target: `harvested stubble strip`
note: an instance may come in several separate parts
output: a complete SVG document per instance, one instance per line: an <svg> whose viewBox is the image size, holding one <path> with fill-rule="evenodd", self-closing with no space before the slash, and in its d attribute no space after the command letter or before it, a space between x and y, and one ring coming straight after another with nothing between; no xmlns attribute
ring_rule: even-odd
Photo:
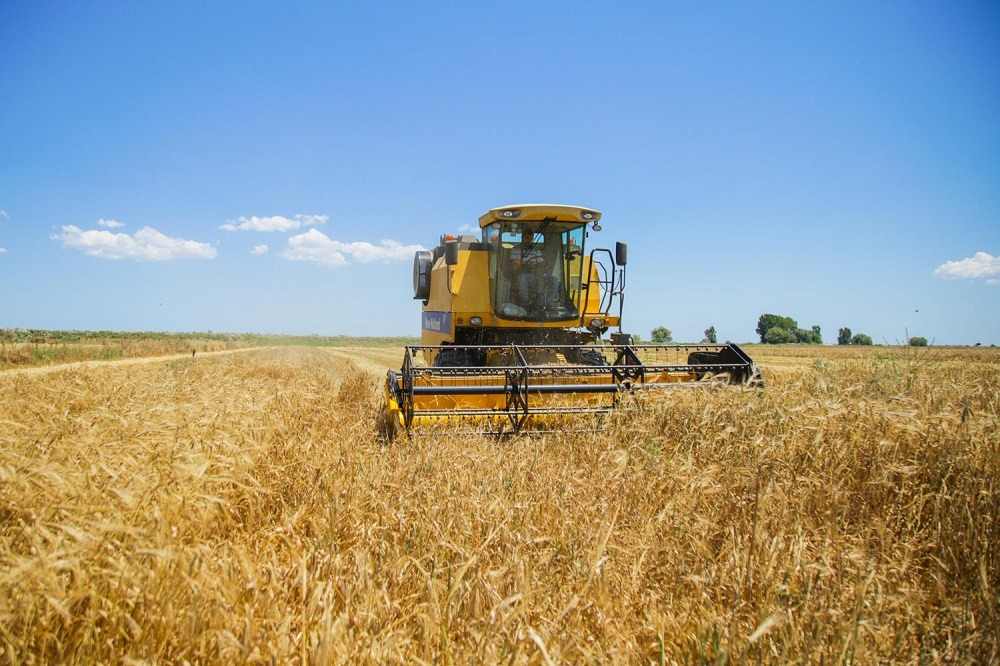
<svg viewBox="0 0 1000 666"><path fill-rule="evenodd" d="M239 356L20 377L0 385L0 637L5 660L91 661L150 660L454 661L713 660L721 656L790 660L910 661L918 658L987 661L997 654L998 517L997 358L964 366L909 359L823 358L773 369L767 391L712 390L653 397L597 435L524 438L501 443L479 438L419 438L385 447L375 437L379 378L349 370L338 353L287 348Z"/></svg>

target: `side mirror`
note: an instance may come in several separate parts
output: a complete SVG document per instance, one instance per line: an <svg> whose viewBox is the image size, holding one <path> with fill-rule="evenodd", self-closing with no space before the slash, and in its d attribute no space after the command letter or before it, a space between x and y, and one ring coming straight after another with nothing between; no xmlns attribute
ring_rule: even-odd
<svg viewBox="0 0 1000 666"><path fill-rule="evenodd" d="M616 263L620 266L625 266L627 262L627 245L622 242L616 242Z"/></svg>
<svg viewBox="0 0 1000 666"><path fill-rule="evenodd" d="M445 261L448 266L454 266L458 264L458 241L449 241L445 243Z"/></svg>

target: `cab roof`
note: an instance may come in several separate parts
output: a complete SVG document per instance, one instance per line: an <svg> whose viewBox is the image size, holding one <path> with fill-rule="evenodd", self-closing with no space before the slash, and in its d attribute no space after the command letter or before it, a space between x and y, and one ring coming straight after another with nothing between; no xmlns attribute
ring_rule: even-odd
<svg viewBox="0 0 1000 666"><path fill-rule="evenodd" d="M484 228L495 222L506 221L540 221L551 218L562 221L574 221L583 224L587 224L600 221L602 213L593 209L576 206L556 204L515 204L491 209L479 218L479 227Z"/></svg>

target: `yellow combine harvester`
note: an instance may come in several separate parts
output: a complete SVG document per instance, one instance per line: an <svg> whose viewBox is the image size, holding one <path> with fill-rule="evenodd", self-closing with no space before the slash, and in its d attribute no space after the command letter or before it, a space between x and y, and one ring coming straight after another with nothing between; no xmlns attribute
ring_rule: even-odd
<svg viewBox="0 0 1000 666"><path fill-rule="evenodd" d="M423 301L422 345L407 347L401 370L387 373L385 425L389 437L421 425L466 420L477 433L516 433L526 429L566 431L581 428L580 415L611 413L623 393L643 389L695 386L713 382L748 385L763 384L758 366L736 345L637 345L620 327L627 247L617 242L614 253L604 248L587 249L588 231L600 231L600 211L567 205L531 204L494 208L479 218L481 236L443 236L434 251L418 251L414 259L413 276L414 299ZM603 337L612 326L618 329L606 342Z"/></svg>

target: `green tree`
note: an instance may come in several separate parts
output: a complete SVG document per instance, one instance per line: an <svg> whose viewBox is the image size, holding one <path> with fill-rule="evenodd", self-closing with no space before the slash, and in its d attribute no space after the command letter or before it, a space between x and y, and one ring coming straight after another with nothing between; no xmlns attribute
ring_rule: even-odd
<svg viewBox="0 0 1000 666"><path fill-rule="evenodd" d="M804 344L822 344L822 339L818 326L813 326L812 329L806 330L808 329L797 328L792 331L791 332L796 342Z"/></svg>
<svg viewBox="0 0 1000 666"><path fill-rule="evenodd" d="M705 337L709 343L717 343L717 335L716 330L714 326L711 326L704 331Z"/></svg>
<svg viewBox="0 0 1000 666"><path fill-rule="evenodd" d="M770 343L798 342L805 344L822 344L821 328L816 324L809 329L799 328L797 323L793 318L772 314L765 314L760 316L756 331L761 337L761 342ZM768 337L770 331L781 331L781 333L775 333Z"/></svg>
<svg viewBox="0 0 1000 666"><path fill-rule="evenodd" d="M852 332L849 327L839 328L837 341L838 345L848 345L852 344Z"/></svg>
<svg viewBox="0 0 1000 666"><path fill-rule="evenodd" d="M669 343L673 341L672 332L668 329L662 326L653 329L651 332L651 339L653 343Z"/></svg>
<svg viewBox="0 0 1000 666"><path fill-rule="evenodd" d="M928 346L928 342L925 337L917 336L913 336L915 337L910 337L908 342L909 346L919 346L923 347Z"/></svg>
<svg viewBox="0 0 1000 666"><path fill-rule="evenodd" d="M768 344L780 344L793 343L797 341L795 334L790 331L780 327L772 327L767 330L762 341Z"/></svg>
<svg viewBox="0 0 1000 666"><path fill-rule="evenodd" d="M760 316L756 330L762 342L766 342L766 335L769 330L776 328L789 332L794 337L793 331L798 328L797 322L793 318L772 314L764 314Z"/></svg>
<svg viewBox="0 0 1000 666"><path fill-rule="evenodd" d="M854 335L851 339L850 343L854 345L862 345L871 346L873 342L871 337L863 333L859 333Z"/></svg>

